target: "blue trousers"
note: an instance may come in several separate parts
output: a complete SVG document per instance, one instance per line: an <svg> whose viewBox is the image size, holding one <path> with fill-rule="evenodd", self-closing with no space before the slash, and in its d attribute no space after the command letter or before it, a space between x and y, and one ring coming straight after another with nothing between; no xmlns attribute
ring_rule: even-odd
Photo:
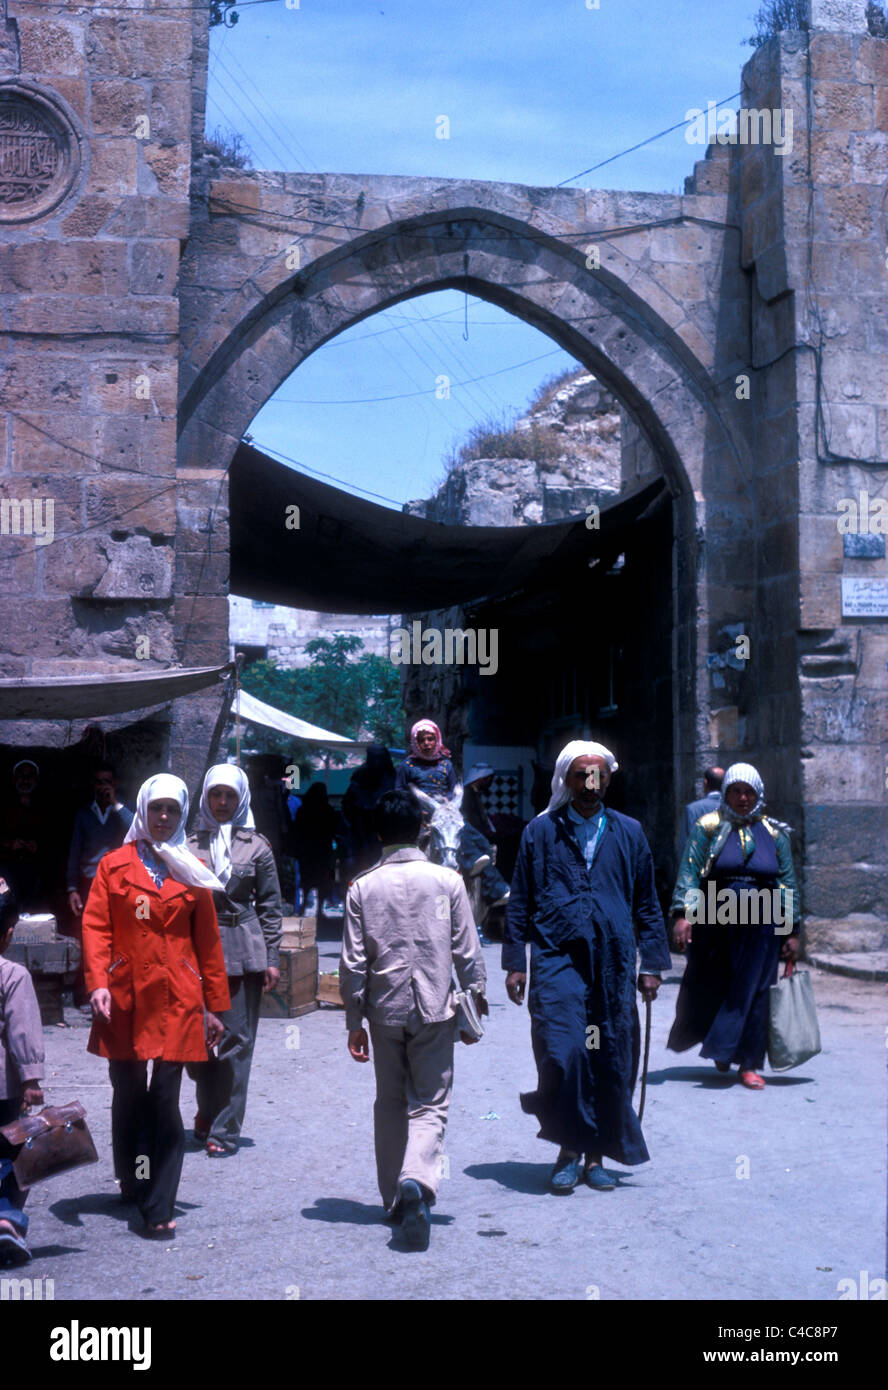
<svg viewBox="0 0 888 1390"><path fill-rule="evenodd" d="M12 1166L12 1155L15 1151L0 1136L0 1220L8 1220L21 1235L25 1235L28 1229L29 1219L23 1209L29 1190L22 1190L17 1183ZM21 1110L22 1096L0 1099L0 1126L14 1122Z"/></svg>

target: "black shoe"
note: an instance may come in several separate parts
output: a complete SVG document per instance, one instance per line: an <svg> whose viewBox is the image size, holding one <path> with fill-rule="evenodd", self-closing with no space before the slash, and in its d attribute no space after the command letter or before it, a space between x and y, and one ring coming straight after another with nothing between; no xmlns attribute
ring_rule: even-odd
<svg viewBox="0 0 888 1390"><path fill-rule="evenodd" d="M550 1176L550 1192L556 1195L566 1195L573 1191L580 1179L582 1164L582 1159L579 1154L572 1158L559 1158L554 1167Z"/></svg>
<svg viewBox="0 0 888 1390"><path fill-rule="evenodd" d="M401 1229L407 1248L415 1250L426 1250L429 1244L430 1234L430 1210L419 1184L412 1180L406 1180L401 1185L399 1191L399 1202L401 1213Z"/></svg>
<svg viewBox="0 0 888 1390"><path fill-rule="evenodd" d="M19 1266L29 1263L32 1257L25 1240L24 1236L16 1231L0 1230L0 1265L11 1266Z"/></svg>

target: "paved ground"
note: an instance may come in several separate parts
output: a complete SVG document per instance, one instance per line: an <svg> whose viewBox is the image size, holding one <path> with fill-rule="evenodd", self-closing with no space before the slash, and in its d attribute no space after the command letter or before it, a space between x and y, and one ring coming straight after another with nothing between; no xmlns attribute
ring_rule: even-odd
<svg viewBox="0 0 888 1390"><path fill-rule="evenodd" d="M796 1072L772 1079L760 1095L723 1080L693 1052L677 1057L664 1047L683 963L679 956L655 1007L645 1132L653 1160L605 1194L581 1189L565 1199L547 1195L545 1182L555 1151L535 1137L535 1123L518 1109L518 1092L534 1084L527 1013L506 1001L498 947L489 946L492 1016L487 1037L475 1048L460 1047L447 1144L449 1175L442 1183L428 1253L402 1252L381 1220L371 1153L372 1067L354 1064L346 1053L343 1014L326 1008L294 1023L263 1021L260 1026L244 1148L231 1160L210 1160L193 1144L185 1159L177 1240L169 1246L137 1239L115 1199L109 1145L110 1094L104 1062L86 1055L84 1026L46 1029L48 1102L83 1098L102 1161L34 1189L29 1205L34 1262L26 1274L53 1278L56 1299L451 1299L711 1299L836 1300L839 1279L884 1276L886 1026L884 986L815 972L824 1053ZM322 969L334 969L339 947L321 942ZM183 1084L183 1115L193 1118L193 1085Z"/></svg>

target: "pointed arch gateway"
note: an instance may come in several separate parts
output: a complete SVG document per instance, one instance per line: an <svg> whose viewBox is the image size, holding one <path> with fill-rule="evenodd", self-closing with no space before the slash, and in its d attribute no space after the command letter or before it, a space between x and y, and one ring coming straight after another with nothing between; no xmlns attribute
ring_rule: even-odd
<svg viewBox="0 0 888 1390"><path fill-rule="evenodd" d="M216 302L216 310L192 336L179 371L183 389L179 415L179 467L229 469L250 421L298 365L323 344L368 316L419 295L452 287L489 301L540 329L607 384L637 426L666 482L672 505L638 542L631 600L620 605L620 617L635 627L617 647L611 598L586 614L572 609L570 595L541 598L508 611L494 607L485 614L513 633L533 630L563 644L570 630L582 656L572 664L574 688L585 669L628 660L634 690L628 708L615 719L615 738L627 739L643 725L645 747L637 776L628 775L625 807L636 814L655 785L657 829L670 845L676 788L692 782L697 749L708 744L708 674L705 657L711 613L702 539L708 493L717 477L731 493L737 531L753 526L752 472L743 437L735 429L729 400L711 373L717 351L684 316L680 302L664 295L655 277L656 266L632 259L614 242L597 269L587 269L584 238L563 238L491 209L465 205L400 219L347 239L288 274L281 256L241 262L242 281ZM502 691L521 681L521 663L505 663ZM733 585L754 584L755 547L748 547L750 573L733 575ZM286 546L298 545L298 533L287 533L281 524L281 566L286 567ZM501 701L489 701L491 723L503 713ZM557 731L559 716L554 707L547 727ZM605 640L599 618L610 609ZM568 698L564 707L565 728L570 723Z"/></svg>

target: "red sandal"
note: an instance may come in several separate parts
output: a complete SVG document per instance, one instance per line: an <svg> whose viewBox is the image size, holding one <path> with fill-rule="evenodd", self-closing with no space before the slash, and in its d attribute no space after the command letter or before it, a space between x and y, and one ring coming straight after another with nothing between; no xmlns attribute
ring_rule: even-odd
<svg viewBox="0 0 888 1390"><path fill-rule="evenodd" d="M740 1081L747 1088L755 1090L761 1090L765 1088L765 1079L760 1075L754 1071L750 1070L740 1071Z"/></svg>

